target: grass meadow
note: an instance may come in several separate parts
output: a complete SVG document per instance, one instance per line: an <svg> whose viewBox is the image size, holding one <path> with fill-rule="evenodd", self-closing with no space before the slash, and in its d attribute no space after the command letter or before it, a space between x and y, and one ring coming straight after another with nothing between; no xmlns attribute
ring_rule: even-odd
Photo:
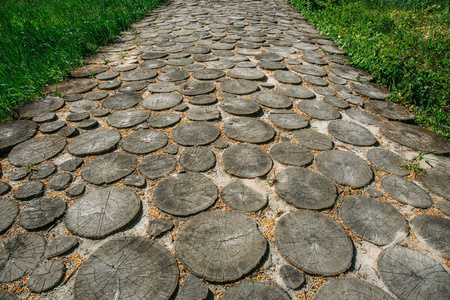
<svg viewBox="0 0 450 300"><path fill-rule="evenodd" d="M378 83L390 87L392 94L389 100L405 105L415 112L417 124L430 129L450 139L450 2L446 0L288 0L317 28L329 36L348 52L351 59L349 64L372 73Z"/></svg>
<svg viewBox="0 0 450 300"><path fill-rule="evenodd" d="M10 110L17 105L39 96L42 88L47 84L66 78L70 70L82 64L84 58L96 52L97 48L112 41L114 36L134 22L147 15L149 11L164 2L161 0L8 0L3 0L0 14L0 121L8 119Z"/></svg>

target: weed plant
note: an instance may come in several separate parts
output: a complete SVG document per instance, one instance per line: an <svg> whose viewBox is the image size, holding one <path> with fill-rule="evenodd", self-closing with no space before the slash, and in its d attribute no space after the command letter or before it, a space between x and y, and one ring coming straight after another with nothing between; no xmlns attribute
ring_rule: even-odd
<svg viewBox="0 0 450 300"><path fill-rule="evenodd" d="M78 66L82 65L84 58L94 53L99 46L107 44L121 31L137 20L143 17L152 9L163 2L163 0L66 0L62 1L54 0L3 0L0 15L0 122L9 118L9 111L17 105L40 95L41 88L48 84L67 78L69 71Z"/></svg>
<svg viewBox="0 0 450 300"><path fill-rule="evenodd" d="M416 115L416 122L420 125L441 134L450 140L450 4L449 0L289 0L309 21L348 51L351 65L361 68L373 74L377 82L390 88L392 96L388 100L402 104L410 108Z"/></svg>

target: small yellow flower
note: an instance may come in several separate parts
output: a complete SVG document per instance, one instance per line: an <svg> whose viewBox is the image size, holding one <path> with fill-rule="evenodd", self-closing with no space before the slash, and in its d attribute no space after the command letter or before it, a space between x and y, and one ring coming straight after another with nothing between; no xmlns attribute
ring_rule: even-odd
<svg viewBox="0 0 450 300"><path fill-rule="evenodd" d="M369 25L373 23L370 21L366 24Z"/></svg>

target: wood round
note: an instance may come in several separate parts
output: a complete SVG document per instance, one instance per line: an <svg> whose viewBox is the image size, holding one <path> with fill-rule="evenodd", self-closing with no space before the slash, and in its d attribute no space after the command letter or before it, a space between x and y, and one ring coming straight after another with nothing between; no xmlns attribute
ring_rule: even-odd
<svg viewBox="0 0 450 300"><path fill-rule="evenodd" d="M267 249L267 241L259 231L256 223L254 219L242 213L225 211L209 211L193 217L188 220L182 227L178 233L175 240L175 251L182 264L188 268L192 273L205 279L216 282L223 282L232 281L240 278L255 268L259 263Z"/></svg>
<svg viewBox="0 0 450 300"><path fill-rule="evenodd" d="M68 148L68 152L74 155L79 156L95 155L110 151L110 150L114 149L120 140L121 136L119 132L115 130L111 129L96 129L96 130L80 135L70 142Z"/></svg>
<svg viewBox="0 0 450 300"><path fill-rule="evenodd" d="M100 189L95 189L79 199L72 204L67 211L65 220L67 228L73 233L82 237L97 239L102 238L126 226L133 221L140 211L141 207L141 202L138 196L132 190L126 189L121 189L114 186Z"/></svg>
<svg viewBox="0 0 450 300"><path fill-rule="evenodd" d="M344 272L351 266L353 255L353 246L351 241L342 227L335 221L319 213L307 211L296 211L287 214L280 219L277 224L275 230L276 243L279 250L284 257L292 264L308 273L326 276L334 276Z"/></svg>
<svg viewBox="0 0 450 300"><path fill-rule="evenodd" d="M415 119L415 115L411 112L405 107L401 105L391 102L376 100L369 100L365 102L365 107L373 112L391 120L395 120L406 121Z"/></svg>
<svg viewBox="0 0 450 300"><path fill-rule="evenodd" d="M39 293L44 292L53 288L61 281L64 275L65 271L65 267L64 262L57 260L52 260L44 263L32 273L30 277L27 282L27 286L31 291L35 293Z"/></svg>
<svg viewBox="0 0 450 300"><path fill-rule="evenodd" d="M76 300L93 299L113 299L120 296L121 299L146 299L165 300L170 299L178 284L179 273L176 261L169 251L150 239L132 236L126 236L109 240L101 246L84 262L78 271L74 286L74 296Z"/></svg>
<svg viewBox="0 0 450 300"><path fill-rule="evenodd" d="M62 137L56 136L43 136L41 137L33 138L15 146L11 151L8 156L8 161L12 164L16 166L27 166L30 164L38 164L55 156L61 152L64 148L66 144L66 139Z"/></svg>
<svg viewBox="0 0 450 300"><path fill-rule="evenodd" d="M22 226L28 230L35 230L46 226L54 222L63 215L66 209L66 203L62 199L53 197L54 198L43 198L37 199L30 203L20 212L19 222Z"/></svg>
<svg viewBox="0 0 450 300"><path fill-rule="evenodd" d="M8 151L14 146L23 142L29 139L35 135L37 131L37 127L35 122L30 121L26 120L18 120L2 123L0 123L0 153Z"/></svg>
<svg viewBox="0 0 450 300"><path fill-rule="evenodd" d="M401 177L393 176L387 176L382 179L381 184L388 194L403 204L410 205L420 208L428 208L433 204L431 198L427 192L412 181Z"/></svg>
<svg viewBox="0 0 450 300"><path fill-rule="evenodd" d="M266 194L259 193L254 189L246 185L242 181L238 180L228 185L221 191L221 200L234 210L246 212L253 212L257 211L261 209L267 204L268 198Z"/></svg>
<svg viewBox="0 0 450 300"><path fill-rule="evenodd" d="M389 294L380 288L365 281L359 279L353 278L341 278L328 281L327 283L323 285L314 297L313 300L327 300L332 299L336 300L359 299L384 300L395 300Z"/></svg>
<svg viewBox="0 0 450 300"><path fill-rule="evenodd" d="M9 228L10 225L14 222L15 218L19 212L19 207L17 203L13 200L7 199L2 199L4 200L0 200L0 233L4 231Z"/></svg>
<svg viewBox="0 0 450 300"><path fill-rule="evenodd" d="M218 196L218 191L216 186L212 181L202 174L190 173L178 173L170 176L160 181L157 185L153 193L153 203L161 210L170 214L178 216L187 216L199 212L208 208L214 204Z"/></svg>
<svg viewBox="0 0 450 300"><path fill-rule="evenodd" d="M186 170L196 172L203 172L213 167L216 163L216 158L214 152L204 147L194 147L186 149L180 156L179 159L180 163Z"/></svg>
<svg viewBox="0 0 450 300"><path fill-rule="evenodd" d="M81 174L82 178L88 182L98 185L111 183L121 179L130 174L135 170L137 165L137 161L131 154L114 152L100 156L87 163L83 168Z"/></svg>
<svg viewBox="0 0 450 300"><path fill-rule="evenodd" d="M410 222L412 228L415 235L417 239L433 252L446 259L450 259L450 219L444 218L440 216L432 215L416 215Z"/></svg>
<svg viewBox="0 0 450 300"><path fill-rule="evenodd" d="M448 184L450 181L450 172L448 168L443 165L438 165L433 168L429 169L428 168L426 173L419 175L419 179L425 186L427 188L432 192L437 194L449 200L450 200L450 185Z"/></svg>
<svg viewBox="0 0 450 300"><path fill-rule="evenodd" d="M312 162L314 157L308 149L297 144L285 142L276 144L271 148L269 152L273 159L283 164L297 166L303 166L308 164Z"/></svg>
<svg viewBox="0 0 450 300"><path fill-rule="evenodd" d="M141 175L147 178L152 179L156 179L164 176L171 173L176 168L177 162L174 157L167 155L164 154L160 155L152 155L146 156L143 160L139 165L138 170Z"/></svg>
<svg viewBox="0 0 450 300"><path fill-rule="evenodd" d="M226 171L234 176L248 178L253 178L267 174L272 167L272 160L266 151L255 145L241 144L230 146L223 154L222 159L223 165Z"/></svg>
<svg viewBox="0 0 450 300"><path fill-rule="evenodd" d="M270 140L275 136L275 132L271 126L263 121L258 119L246 117L242 117L233 119L225 124L224 129L224 133L229 137L235 140L243 142L254 143L261 143L266 142Z"/></svg>
<svg viewBox="0 0 450 300"><path fill-rule="evenodd" d="M206 122L189 122L178 125L172 132L172 137L176 143L185 146L195 146L206 145L213 142L219 137L220 133L220 128L213 124Z"/></svg>
<svg viewBox="0 0 450 300"><path fill-rule="evenodd" d="M126 151L135 154L146 154L157 150L162 148L167 145L168 140L167 136L163 132L154 130L147 130L145 129L134 132L122 140L122 148Z"/></svg>
<svg viewBox="0 0 450 300"><path fill-rule="evenodd" d="M377 140L370 131L366 128L362 126L355 123L342 120L337 120L329 123L328 128L329 133L336 138L343 142L358 146L369 146L375 144Z"/></svg>
<svg viewBox="0 0 450 300"><path fill-rule="evenodd" d="M224 300L232 300L263 299L290 300L291 298L286 292L277 286L269 283L253 281L246 281L233 286L226 291L223 295L221 299Z"/></svg>

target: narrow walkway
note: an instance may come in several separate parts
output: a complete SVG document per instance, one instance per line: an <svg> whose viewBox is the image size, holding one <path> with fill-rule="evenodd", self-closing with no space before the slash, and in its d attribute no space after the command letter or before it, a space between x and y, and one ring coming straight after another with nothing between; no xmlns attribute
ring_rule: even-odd
<svg viewBox="0 0 450 300"><path fill-rule="evenodd" d="M295 9L280 1L217 1L175 1L132 26L132 30L118 37L118 43L102 48L100 53L87 59L86 66L71 71L72 80L46 88L55 94L20 106L12 113L17 120L0 125L1 178L0 187L0 298L17 299L395 299L447 299L450 295L449 261L450 257L450 145L443 137L411 124L415 116L401 105L384 101L390 92L371 83L372 75L347 65L344 51L308 23Z"/></svg>

